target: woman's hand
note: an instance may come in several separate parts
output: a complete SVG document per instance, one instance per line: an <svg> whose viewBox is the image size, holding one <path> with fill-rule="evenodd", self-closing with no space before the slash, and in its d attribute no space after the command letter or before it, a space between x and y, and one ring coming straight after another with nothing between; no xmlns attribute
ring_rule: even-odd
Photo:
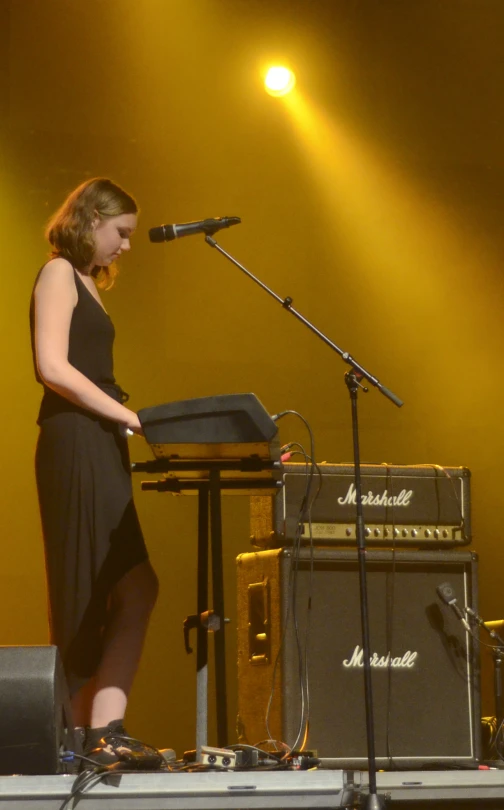
<svg viewBox="0 0 504 810"><path fill-rule="evenodd" d="M128 430L135 434L143 436L143 432L141 424L138 416L134 411L129 411L129 417L127 421L124 426L126 431Z"/></svg>

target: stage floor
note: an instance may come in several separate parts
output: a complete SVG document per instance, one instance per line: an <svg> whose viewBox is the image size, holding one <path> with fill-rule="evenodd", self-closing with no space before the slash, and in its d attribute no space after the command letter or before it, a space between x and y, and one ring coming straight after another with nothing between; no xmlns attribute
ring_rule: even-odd
<svg viewBox="0 0 504 810"><path fill-rule="evenodd" d="M485 807L484 801L494 807L504 807L504 770L499 769L483 770L452 770L446 771L425 771L381 772L377 773L377 791L379 795L385 795L392 805L412 803L427 803L430 810L433 801L442 806L446 802L448 807L455 807L454 802L464 802L463 807ZM359 773L361 782L359 788L364 795L367 791L368 773Z"/></svg>
<svg viewBox="0 0 504 810"><path fill-rule="evenodd" d="M252 770L247 772L215 771L192 773L149 773L109 774L104 778L92 777L75 799L69 798L76 785L76 777L68 775L38 776L0 776L0 810L73 810L78 807L88 810L217 810L255 808L263 810L290 810L296 808L332 808L365 806L368 776L366 772L351 772L336 770L262 772ZM435 807L504 808L504 770L478 770L418 771L382 772L377 774L377 794L386 798L388 807L422 807L431 810Z"/></svg>
<svg viewBox="0 0 504 810"><path fill-rule="evenodd" d="M65 802L74 788L76 777L67 775L39 776L0 776L0 810L71 810L78 807L87 810L222 810L229 808L259 808L263 810L305 808L339 808L353 804L354 790L343 771L317 771L246 772L216 771L192 773L134 773L123 775L109 774L103 779L93 778L74 801Z"/></svg>

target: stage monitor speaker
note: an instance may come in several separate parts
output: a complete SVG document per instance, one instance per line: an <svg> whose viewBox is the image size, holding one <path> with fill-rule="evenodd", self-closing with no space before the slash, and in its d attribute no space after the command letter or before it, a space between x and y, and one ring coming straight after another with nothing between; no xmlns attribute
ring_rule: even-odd
<svg viewBox="0 0 504 810"><path fill-rule="evenodd" d="M20 774L27 775L57 774L69 770L60 759L61 750L74 749L74 735L68 691L61 661L56 646L20 646L16 647L0 647L0 775Z"/></svg>
<svg viewBox="0 0 504 810"><path fill-rule="evenodd" d="M316 548L313 552L313 575L309 549L301 549L296 575L292 549L279 549L243 554L238 557L238 725L240 741L255 745L271 737L292 747L305 718L309 720L307 747L336 768L366 768L367 752L358 560L356 551ZM478 647L451 608L438 599L436 586L449 581L461 607L470 606L477 611L477 556L469 552L367 551L367 574L376 756L379 769L471 766L480 758L480 696ZM309 686L303 719L300 683L304 672L297 648L304 649L306 638ZM265 720L274 678L275 684L267 727ZM311 591L311 610L307 633L307 604ZM294 585L296 598L290 598Z"/></svg>

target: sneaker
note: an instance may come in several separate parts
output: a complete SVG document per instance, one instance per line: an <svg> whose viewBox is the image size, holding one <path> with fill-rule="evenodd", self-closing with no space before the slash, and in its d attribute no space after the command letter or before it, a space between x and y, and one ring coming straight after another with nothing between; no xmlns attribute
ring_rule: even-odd
<svg viewBox="0 0 504 810"><path fill-rule="evenodd" d="M160 769L166 762L157 749L129 736L126 731L121 720L111 722L105 727L87 729L85 752L87 758L94 761L98 766L107 767L115 766L127 770L147 770Z"/></svg>

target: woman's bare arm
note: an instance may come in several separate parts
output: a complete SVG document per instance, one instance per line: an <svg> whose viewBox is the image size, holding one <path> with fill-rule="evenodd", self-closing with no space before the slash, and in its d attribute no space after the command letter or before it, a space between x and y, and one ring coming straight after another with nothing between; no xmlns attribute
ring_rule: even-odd
<svg viewBox="0 0 504 810"><path fill-rule="evenodd" d="M73 403L98 415L119 423L138 433L142 431L137 414L109 396L68 362L69 336L72 314L78 299L73 270L69 262L61 258L56 258L47 263L40 273L34 292L35 314L35 349L38 372L45 385Z"/></svg>

